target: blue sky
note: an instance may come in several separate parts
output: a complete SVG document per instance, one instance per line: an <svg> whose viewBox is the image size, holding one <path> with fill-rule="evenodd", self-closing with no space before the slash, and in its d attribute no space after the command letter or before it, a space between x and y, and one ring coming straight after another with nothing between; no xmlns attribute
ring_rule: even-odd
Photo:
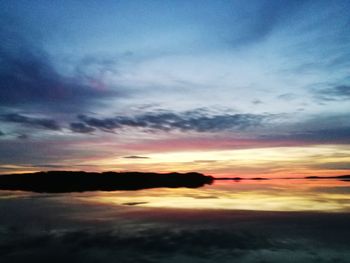
<svg viewBox="0 0 350 263"><path fill-rule="evenodd" d="M113 156L115 164L107 169L132 169L135 162L148 163L146 159L131 160L134 164L126 163L122 156L195 151L258 149L262 147L318 147L322 146L347 148L350 140L349 106L350 92L350 40L349 1L273 1L30 1L1 1L0 92L0 153L3 157L0 166L1 170L29 170L52 167L74 168L77 162L95 163L91 169L106 169L95 164ZM349 159L336 160L340 167L346 167ZM188 149L186 141L198 142ZM90 148L89 152L81 149Z"/></svg>

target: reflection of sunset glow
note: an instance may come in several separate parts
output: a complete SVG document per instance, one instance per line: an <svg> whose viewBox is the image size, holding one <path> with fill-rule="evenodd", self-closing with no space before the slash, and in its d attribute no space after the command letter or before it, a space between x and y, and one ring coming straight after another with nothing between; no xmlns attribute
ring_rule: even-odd
<svg viewBox="0 0 350 263"><path fill-rule="evenodd" d="M317 175L335 175L347 173L347 169L338 168L336 167L350 162L350 148L345 146L340 146L326 145L328 146L290 147L279 147L255 149L222 150L212 151L194 151L176 152L150 153L141 155L148 158L137 159L111 158L93 160L89 160L88 164L93 164L104 170L127 170L150 171L157 171L161 172L176 171L182 172L189 171L196 171L217 176L229 176L234 175L251 176L268 176L279 177L294 176Z"/></svg>
<svg viewBox="0 0 350 263"><path fill-rule="evenodd" d="M140 206L145 207L172 208L205 209L253 210L266 211L326 211L333 212L350 211L350 196L342 191L349 188L349 182L345 182L333 180L301 180L272 180L265 182L244 181L238 182L220 182L213 185L197 189L152 189L133 192L123 191L108 193L102 192L81 197L78 199L88 202L96 202L115 205L124 205L136 203Z"/></svg>

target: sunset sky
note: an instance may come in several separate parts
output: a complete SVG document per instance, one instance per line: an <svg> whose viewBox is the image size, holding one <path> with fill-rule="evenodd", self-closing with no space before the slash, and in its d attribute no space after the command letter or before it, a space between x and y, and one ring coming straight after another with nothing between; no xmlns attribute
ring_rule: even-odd
<svg viewBox="0 0 350 263"><path fill-rule="evenodd" d="M0 173L8 173L47 170L126 171L152 171L157 172L180 171L197 171L216 176L273 177L350 174L350 1L301 1L262 0L240 1L178 1L23 1L0 1Z"/></svg>

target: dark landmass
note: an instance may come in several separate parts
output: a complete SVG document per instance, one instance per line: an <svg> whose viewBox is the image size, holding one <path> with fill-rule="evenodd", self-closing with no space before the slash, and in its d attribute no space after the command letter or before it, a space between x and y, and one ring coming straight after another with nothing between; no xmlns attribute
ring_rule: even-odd
<svg viewBox="0 0 350 263"><path fill-rule="evenodd" d="M96 191L132 190L137 190L162 187L176 188L180 187L195 188L203 186L212 183L213 177L194 172L188 173L170 173L166 174L131 172L106 172L100 173L76 171L50 171L46 172L42 172L22 174L9 174L0 176L0 190L19 190L43 193L62 193L73 192Z"/></svg>
<svg viewBox="0 0 350 263"><path fill-rule="evenodd" d="M304 178L306 179L333 179L346 180L350 180L350 175L342 175L340 176L327 176L323 177L319 176L310 176Z"/></svg>

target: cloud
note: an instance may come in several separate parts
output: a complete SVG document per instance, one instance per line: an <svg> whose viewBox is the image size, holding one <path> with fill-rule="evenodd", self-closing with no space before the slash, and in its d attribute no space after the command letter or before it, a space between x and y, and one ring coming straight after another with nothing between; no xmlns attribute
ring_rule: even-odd
<svg viewBox="0 0 350 263"><path fill-rule="evenodd" d="M101 71L106 69L104 68L98 71L96 77L93 72L90 74L82 74L80 69L71 76L65 75L59 72L50 56L44 50L39 40L30 39L21 29L20 31L21 26L12 26L7 23L3 23L0 27L0 36L2 40L0 44L0 106L21 107L22 109L28 107L42 108L67 112L73 110L78 112L81 108L90 107L100 99L120 94L114 90L103 88L103 81L99 79ZM106 65L105 61L94 60L88 65L101 63Z"/></svg>
<svg viewBox="0 0 350 263"><path fill-rule="evenodd" d="M0 120L1 120L5 122L17 123L23 125L31 126L32 127L45 129L50 130L60 130L61 128L58 123L54 120L53 119L41 118L35 118L26 116L16 113L11 113L9 114L4 114L0 116Z"/></svg>
<svg viewBox="0 0 350 263"><path fill-rule="evenodd" d="M180 113L165 112L147 113L132 117L118 116L110 118L97 118L84 115L79 115L78 118L87 125L91 127L101 129L99 130L110 132L116 129L127 128L129 127L165 131L177 130L184 131L211 132L233 130L243 130L249 127L260 125L262 122L270 117L266 115L246 114L237 114L207 115L199 111L194 110Z"/></svg>
<svg viewBox="0 0 350 263"><path fill-rule="evenodd" d="M70 127L71 131L75 132L76 133L90 133L96 130L95 129L95 128L85 125L84 123L74 122L75 123L70 123Z"/></svg>
<svg viewBox="0 0 350 263"><path fill-rule="evenodd" d="M18 135L17 138L23 140L25 140L29 138L29 136L25 134L20 134L22 135Z"/></svg>
<svg viewBox="0 0 350 263"><path fill-rule="evenodd" d="M346 161L343 162L339 161L337 162L333 162L323 163L317 164L312 167L315 167L320 169L337 170L350 170L350 162Z"/></svg>
<svg viewBox="0 0 350 263"><path fill-rule="evenodd" d="M78 117L82 122L91 127L99 128L100 129L104 131L111 131L117 128L121 128L121 127L116 119L110 118L100 119L92 117L89 117L85 115L79 115Z"/></svg>
<svg viewBox="0 0 350 263"><path fill-rule="evenodd" d="M308 129L303 130L302 126L299 131L291 132L285 135L273 134L266 136L260 136L261 139L267 141L269 140L277 142L280 141L293 141L301 143L303 142L308 143L320 143L325 144L330 143L345 144L350 143L350 127L334 127L332 128Z"/></svg>
<svg viewBox="0 0 350 263"><path fill-rule="evenodd" d="M263 104L263 100L262 102L260 99L256 99L251 102L256 105L261 104Z"/></svg>
<svg viewBox="0 0 350 263"><path fill-rule="evenodd" d="M292 93L285 93L280 95L276 98L279 99L280 99L288 101L294 100L298 98L298 96L296 94Z"/></svg>
<svg viewBox="0 0 350 263"><path fill-rule="evenodd" d="M6 134L0 130L0 136L4 136Z"/></svg>
<svg viewBox="0 0 350 263"><path fill-rule="evenodd" d="M322 91L316 91L317 97L318 98L324 100L330 100L328 101L335 100L346 100L350 99L350 85L339 85L334 87L321 90Z"/></svg>
<svg viewBox="0 0 350 263"><path fill-rule="evenodd" d="M129 159L149 159L149 157L144 156L130 155L132 156L126 156L122 158Z"/></svg>

